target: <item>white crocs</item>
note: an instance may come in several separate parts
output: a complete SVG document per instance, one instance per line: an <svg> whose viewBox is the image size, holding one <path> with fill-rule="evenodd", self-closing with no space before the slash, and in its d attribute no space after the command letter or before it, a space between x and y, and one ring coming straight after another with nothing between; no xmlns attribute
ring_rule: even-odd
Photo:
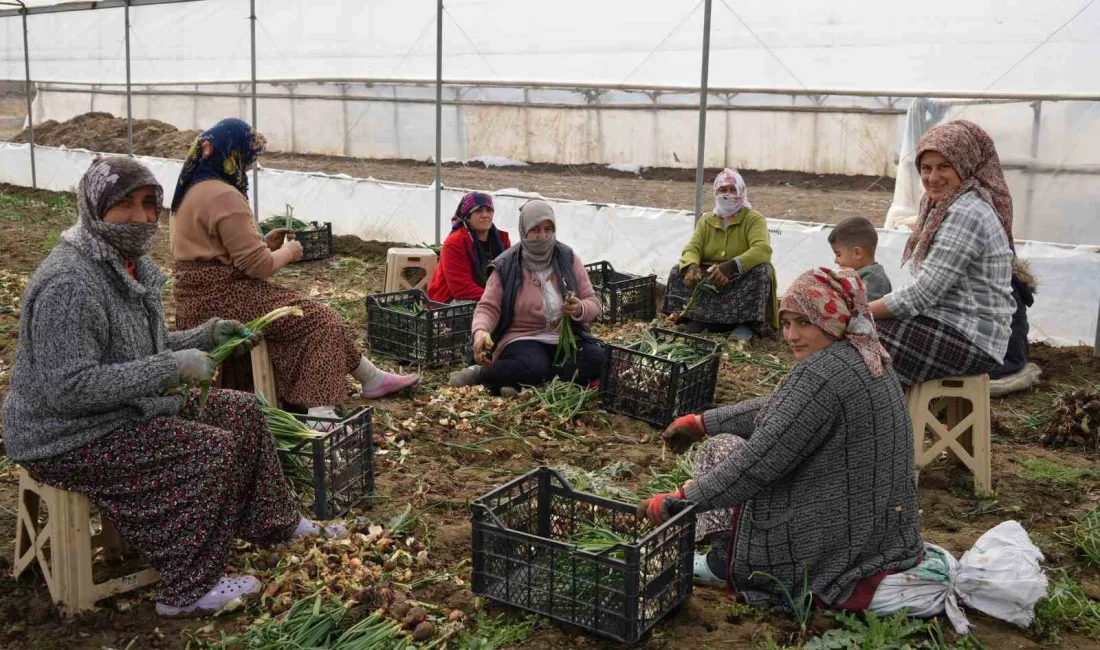
<svg viewBox="0 0 1100 650"><path fill-rule="evenodd" d="M703 553L696 553L694 557L693 575L695 584L708 587L725 588L727 582L720 578L713 573L709 567L707 560L707 554Z"/></svg>
<svg viewBox="0 0 1100 650"><path fill-rule="evenodd" d="M190 606L182 607L177 607L157 602L155 608L158 615L168 617L211 614L220 610L231 602L261 592L262 584L255 576L242 576L234 578L223 576L211 590Z"/></svg>

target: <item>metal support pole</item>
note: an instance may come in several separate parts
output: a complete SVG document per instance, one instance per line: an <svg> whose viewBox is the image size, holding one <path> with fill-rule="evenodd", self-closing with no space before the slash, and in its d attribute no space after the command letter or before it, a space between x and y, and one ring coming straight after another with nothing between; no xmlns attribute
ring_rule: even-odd
<svg viewBox="0 0 1100 650"><path fill-rule="evenodd" d="M25 6L22 14L23 30L23 37L25 64L25 90L27 110L28 130L28 138L30 157L32 181L32 187L37 190L36 167L34 144L32 104L31 98L32 90L29 62L29 49L27 19L27 12Z"/></svg>
<svg viewBox="0 0 1100 650"><path fill-rule="evenodd" d="M435 242L437 246L441 244L441 150L442 135L441 131L442 119L442 62L443 28L442 24L443 14L443 0L437 0L436 66L436 101L435 124Z"/></svg>
<svg viewBox="0 0 1100 650"><path fill-rule="evenodd" d="M1025 203L1026 207L1022 221L1018 229L1026 238L1028 237L1030 222L1034 220L1035 166L1038 162L1041 123L1042 101L1033 102L1033 121L1029 154L1030 158L1028 168L1024 171L1027 175Z"/></svg>
<svg viewBox="0 0 1100 650"><path fill-rule="evenodd" d="M127 118L127 148L129 156L133 156L133 149L132 128L133 124L132 111L131 72L130 24L130 1L127 0L124 7L125 23L126 90Z"/></svg>
<svg viewBox="0 0 1100 650"><path fill-rule="evenodd" d="M257 87L256 22L257 18L255 8L256 4L255 0L250 0L251 49L251 91L252 113L251 125L253 129L257 129ZM258 162L253 170L253 179L252 186L254 219L258 222L260 217L259 212Z"/></svg>
<svg viewBox="0 0 1100 650"><path fill-rule="evenodd" d="M1097 321L1094 344L1094 358L1100 359L1100 307L1098 307L1098 312Z"/></svg>
<svg viewBox="0 0 1100 650"><path fill-rule="evenodd" d="M701 217L702 211L705 148L706 116L708 89L710 42L712 0L705 0L700 93L700 100L698 124L696 192L695 211L695 222Z"/></svg>

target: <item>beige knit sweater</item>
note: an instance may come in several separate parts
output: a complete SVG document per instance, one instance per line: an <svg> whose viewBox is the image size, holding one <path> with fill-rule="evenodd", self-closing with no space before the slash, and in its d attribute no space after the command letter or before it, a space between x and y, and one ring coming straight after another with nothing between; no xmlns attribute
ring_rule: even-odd
<svg viewBox="0 0 1100 650"><path fill-rule="evenodd" d="M258 230L246 198L236 188L220 180L206 180L189 189L177 212L170 217L171 244L174 260L178 262L215 260L235 267L250 277L261 279L269 278L275 271L272 254Z"/></svg>

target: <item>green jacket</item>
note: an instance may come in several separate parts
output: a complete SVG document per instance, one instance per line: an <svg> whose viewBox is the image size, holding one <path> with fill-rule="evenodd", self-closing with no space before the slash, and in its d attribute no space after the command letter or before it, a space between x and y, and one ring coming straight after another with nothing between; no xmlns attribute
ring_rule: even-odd
<svg viewBox="0 0 1100 650"><path fill-rule="evenodd" d="M774 328L778 328L778 310L775 281L776 275L771 263L772 252L766 219L763 215L749 208L744 208L737 213L728 228L723 227L722 218L713 213L705 213L698 222L692 237L683 250L679 265L681 271L691 264L713 265L734 259L738 260L742 273L747 272L762 264L768 264L771 269L772 281L772 303L768 315L769 324Z"/></svg>

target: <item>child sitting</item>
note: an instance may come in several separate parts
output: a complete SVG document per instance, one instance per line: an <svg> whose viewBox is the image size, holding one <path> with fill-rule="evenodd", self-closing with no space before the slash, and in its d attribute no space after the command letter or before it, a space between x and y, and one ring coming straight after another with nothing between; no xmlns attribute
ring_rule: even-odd
<svg viewBox="0 0 1100 650"><path fill-rule="evenodd" d="M875 253L877 245L877 233L872 223L864 217L852 217L839 222L830 233L828 239L835 256L835 263L842 268L849 268L857 272L864 282L868 301L878 300L892 291L892 285L883 267L875 261Z"/></svg>

